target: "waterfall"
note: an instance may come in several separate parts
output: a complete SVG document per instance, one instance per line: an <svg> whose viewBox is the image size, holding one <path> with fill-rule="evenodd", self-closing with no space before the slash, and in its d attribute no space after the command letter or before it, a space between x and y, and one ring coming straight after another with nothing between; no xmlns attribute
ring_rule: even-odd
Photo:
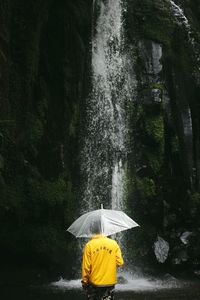
<svg viewBox="0 0 200 300"><path fill-rule="evenodd" d="M191 28L189 24L188 20L184 14L183 10L177 5L174 1L170 0L171 7L175 17L176 17L177 20L180 25L183 24L184 24L184 25L188 30L191 34Z"/></svg>
<svg viewBox="0 0 200 300"><path fill-rule="evenodd" d="M125 168L126 164L128 149L128 127L127 108L131 99L131 84L129 79L127 51L125 51L124 43L123 22L123 10L121 0L110 0L106 1L100 0L93 1L93 9L98 11L98 16L93 27L92 51L91 92L87 99L87 103L84 142L82 154L82 175L84 179L83 190L83 210L99 209L102 202L106 208L123 209Z"/></svg>
<svg viewBox="0 0 200 300"><path fill-rule="evenodd" d="M170 0L171 8L172 12L175 17L178 24L179 25L184 27L186 31L187 35L188 41L193 50L193 52L195 60L198 64L199 65L197 67L199 72L200 68L200 64L199 66L200 60L199 45L197 45L197 43L195 40L192 28L191 27L188 20L183 11L174 1Z"/></svg>

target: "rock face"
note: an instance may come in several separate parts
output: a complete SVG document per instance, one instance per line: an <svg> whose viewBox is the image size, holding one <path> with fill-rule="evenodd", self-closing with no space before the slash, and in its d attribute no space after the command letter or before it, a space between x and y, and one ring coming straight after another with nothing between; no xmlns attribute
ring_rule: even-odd
<svg viewBox="0 0 200 300"><path fill-rule="evenodd" d="M135 186L132 193L133 205L133 211L137 212L138 216L144 227L144 241L149 236L149 242L141 241L141 236L136 243L140 245L139 253L147 254L148 243L152 240L156 241L156 234L163 235L170 246L169 256L165 263L187 265L199 264L199 256L194 257L191 250L194 245L194 241L192 237L187 245L181 245L178 239L185 232L195 231L196 243L199 238L199 224L197 213L200 207L199 198L199 142L199 119L198 115L199 109L197 104L198 100L199 82L198 75L200 68L200 47L198 35L198 26L196 22L196 13L192 4L169 1L146 1L142 4L137 1L128 1L127 26L127 31L129 35L129 42L136 45L136 59L135 69L137 73L138 87L138 93L135 105L135 114L133 118L134 130L133 129L135 156L133 152L133 161L135 165L133 173L133 182Z"/></svg>
<svg viewBox="0 0 200 300"><path fill-rule="evenodd" d="M90 82L91 33L94 22L92 15L93 5L92 1L83 0L55 1L24 1L2 0L0 4L0 182L1 189L0 214L1 225L0 236L1 257L7 257L6 264L11 254L15 261L30 262L30 258L37 265L47 267L50 263L64 273L71 273L71 262L66 263L67 257L73 248L74 241L62 232L71 222L79 205L81 186L79 170L80 141L85 110L85 103ZM128 206L141 226L141 230L130 237L130 243L138 245L134 255L138 260L151 261L155 258L152 248L157 236L162 236L169 245L169 254L164 264L189 266L198 271L200 262L200 225L199 221L200 203L200 109L199 105L200 83L200 52L199 27L200 5L198 1L138 0L127 0L124 15L127 49L133 49L128 55L132 65L130 69L137 80L137 85L130 114L132 142L129 164ZM186 243L180 242L184 232L193 232Z"/></svg>
<svg viewBox="0 0 200 300"><path fill-rule="evenodd" d="M79 184L78 160L77 162L79 142L78 136L82 102L86 89L88 67L91 26L91 1L37 1L17 1L2 0L0 6L0 99L0 182L1 186L0 215L1 223L0 246L3 259L7 265L10 255L15 260L23 263L34 261L36 265L51 266L70 270L70 262L64 263L72 246L65 232L73 217L73 213L78 205L75 200L78 193L76 188Z"/></svg>

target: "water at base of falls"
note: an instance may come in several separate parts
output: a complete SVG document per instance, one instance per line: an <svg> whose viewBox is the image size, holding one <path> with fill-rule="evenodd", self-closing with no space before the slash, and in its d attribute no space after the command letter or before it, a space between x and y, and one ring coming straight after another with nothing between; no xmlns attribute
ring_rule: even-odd
<svg viewBox="0 0 200 300"><path fill-rule="evenodd" d="M130 275L129 273L120 273L119 281L122 281L122 283L118 283L115 287L116 291L152 291L156 290L165 289L179 288L183 286L184 286L184 282L176 279L169 275L168 277L166 274L166 279L162 280L161 279L149 278L142 277ZM73 280L65 280L61 278L60 280L51 284L53 286L62 289L72 290L73 289L81 289L81 279Z"/></svg>
<svg viewBox="0 0 200 300"><path fill-rule="evenodd" d="M121 284L116 286L115 300L176 300L195 300L200 299L200 287L199 282L195 281L191 281L178 283L178 285L172 282L168 283L164 281L162 282L158 280L148 280L137 278L129 281L130 285L130 289L123 289ZM16 285L1 285L0 295L2 300L12 300L14 299L27 300L77 300L75 299L84 300L87 298L85 293L81 290L80 285L80 281L67 281L61 280L57 283L55 283L48 285L33 285L29 286L23 285L18 286ZM128 285L124 285L125 288L128 288Z"/></svg>

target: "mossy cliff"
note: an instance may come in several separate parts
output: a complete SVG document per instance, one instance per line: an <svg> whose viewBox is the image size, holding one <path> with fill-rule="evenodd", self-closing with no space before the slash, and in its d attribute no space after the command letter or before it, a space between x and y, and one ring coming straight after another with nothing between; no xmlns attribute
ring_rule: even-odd
<svg viewBox="0 0 200 300"><path fill-rule="evenodd" d="M89 79L92 14L92 1L82 0L57 1L51 0L20 1L2 0L0 4L0 143L0 223L0 247L1 259L7 265L20 264L37 266L58 274L71 274L74 262L70 259L75 240L64 231L74 218L80 204L80 176L79 171L80 135ZM200 111L199 103L200 83L199 67L200 41L200 4L196 1L176 1L183 9L191 27L184 26L174 13L169 0L127 0L124 14L126 43L131 52L134 76L137 82L130 113L130 123L132 146L128 164L128 206L142 229L130 233L129 248L135 248L134 252L138 262L147 262L155 259L152 247L158 235L170 243L169 257L165 264L188 267L192 269L200 269L200 238L199 234L200 188ZM191 232L189 244L183 244L179 238L186 231Z"/></svg>
<svg viewBox="0 0 200 300"><path fill-rule="evenodd" d="M57 270L67 273L73 265L71 253L73 242L65 231L71 222L78 206L78 189L79 185L78 158L79 149L78 130L80 115L80 105L86 89L85 79L87 75L87 60L89 60L89 48L91 20L91 1L16 1L2 0L0 6L0 22L1 26L0 39L0 63L1 67L0 90L0 180L1 189L0 202L0 219L1 225L0 236L1 262L11 266L17 262L22 268L24 264L35 268L40 267L49 270L53 273Z"/></svg>
<svg viewBox="0 0 200 300"><path fill-rule="evenodd" d="M142 227L135 241L134 234L132 242L136 248L135 255L135 261L139 261L145 265L155 257L152 248L159 235L169 243L170 248L168 258L164 263L178 270L186 268L193 270L199 269L200 259L198 252L200 240L198 215L200 207L199 202L199 110L200 66L199 62L200 54L199 23L198 19L199 13L199 5L193 1L177 1L173 3L169 1L133 1L129 0L126 14L126 26L128 43L134 45L134 66L137 77L137 89L135 97L134 112L132 116L133 151L130 166L131 173L129 201L130 208L137 217ZM173 11L179 4L184 10L186 20L183 15L179 16ZM190 233L188 240L183 243L180 237L186 232Z"/></svg>

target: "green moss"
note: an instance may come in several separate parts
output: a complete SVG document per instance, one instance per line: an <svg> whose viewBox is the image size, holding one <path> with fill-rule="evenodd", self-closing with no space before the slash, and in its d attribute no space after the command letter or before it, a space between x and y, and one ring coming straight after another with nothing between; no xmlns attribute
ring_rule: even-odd
<svg viewBox="0 0 200 300"><path fill-rule="evenodd" d="M171 38L174 29L176 25L172 16L170 13L169 3L167 0L161 1L146 0L141 2L140 0L128 0L128 16L127 29L129 33L131 38L133 37L133 33L140 38L144 38L152 40L163 44L169 48L171 44Z"/></svg>
<svg viewBox="0 0 200 300"><path fill-rule="evenodd" d="M164 127L163 116L161 115L157 116L153 116L147 119L145 125L145 130L147 135L153 139L156 144L159 144L160 151L163 152L164 143L163 145L164 139L163 140L164 134Z"/></svg>
<svg viewBox="0 0 200 300"><path fill-rule="evenodd" d="M162 91L165 89L164 85L162 83L154 82L155 83L151 83L150 86L151 89L158 89Z"/></svg>
<svg viewBox="0 0 200 300"><path fill-rule="evenodd" d="M16 253L20 255L30 253L35 257L42 257L46 260L54 262L59 261L60 252L66 252L68 247L65 235L65 231L72 221L73 216L75 213L75 194L73 190L71 182L66 181L62 178L52 181L39 180L40 181L21 178L17 178L18 184L5 186L1 191L0 214L1 225L0 238L0 245L4 247L4 249L9 249L10 253Z"/></svg>
<svg viewBox="0 0 200 300"><path fill-rule="evenodd" d="M150 178L146 177L142 178L137 178L136 182L136 186L142 199L148 199L153 198L156 194L156 186L154 180Z"/></svg>
<svg viewBox="0 0 200 300"><path fill-rule="evenodd" d="M32 214L33 220L37 220L37 216L42 214L46 212L46 221L51 223L50 219L53 218L53 219L60 218L63 224L67 223L74 210L75 202L75 198L74 194L72 190L72 183L61 178L56 179L58 180L49 181L45 180L41 181L31 180L26 188L26 194L29 195L29 201L28 208L32 208L35 213L35 218L34 213Z"/></svg>
<svg viewBox="0 0 200 300"><path fill-rule="evenodd" d="M161 153L159 152L159 148L157 149L152 149L150 148L145 150L143 154L144 156L144 160L145 160L147 164L153 172L154 175L159 175L163 162L163 153Z"/></svg>
<svg viewBox="0 0 200 300"><path fill-rule="evenodd" d="M191 195L191 199L192 203L196 206L199 206L200 208L200 193L197 192Z"/></svg>
<svg viewBox="0 0 200 300"><path fill-rule="evenodd" d="M151 106L140 105L136 108L137 110L136 117L137 139L136 143L141 145L139 149L140 157L140 163L144 164L152 171L151 175L158 175L160 171L163 164L164 155L165 137L164 119L163 114L163 109L159 109L155 106L151 105Z"/></svg>

